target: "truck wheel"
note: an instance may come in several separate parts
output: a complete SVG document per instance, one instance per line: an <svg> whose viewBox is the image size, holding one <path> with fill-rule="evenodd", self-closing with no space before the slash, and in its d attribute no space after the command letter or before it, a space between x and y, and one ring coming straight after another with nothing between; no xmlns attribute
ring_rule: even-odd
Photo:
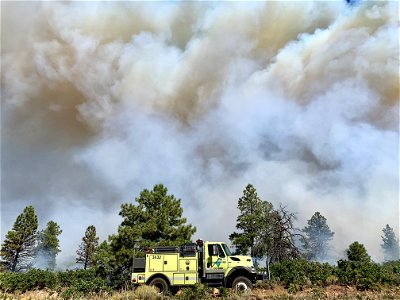
<svg viewBox="0 0 400 300"><path fill-rule="evenodd" d="M155 287L157 291L161 294L165 294L167 293L169 289L169 285L168 284L163 278L159 277L155 278L149 283L150 286Z"/></svg>
<svg viewBox="0 0 400 300"><path fill-rule="evenodd" d="M241 293L244 292L251 290L253 287L252 283L247 277L243 276L238 276L240 277L235 278L232 283L232 288L236 291Z"/></svg>

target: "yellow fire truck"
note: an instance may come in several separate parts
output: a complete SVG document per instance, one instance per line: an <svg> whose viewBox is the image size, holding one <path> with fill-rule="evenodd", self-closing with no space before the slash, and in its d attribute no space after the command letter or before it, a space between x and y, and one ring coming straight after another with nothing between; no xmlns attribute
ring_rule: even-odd
<svg viewBox="0 0 400 300"><path fill-rule="evenodd" d="M145 284L156 287L161 293L165 293L170 289L175 287L190 286L196 283L203 283L209 286L221 286L233 288L239 291L251 289L257 280L266 280L266 274L257 274L251 256L237 256L232 255L227 245L222 242L210 242L199 240L195 243L177 247L156 247L152 249L147 253L145 258L135 258L133 264L132 283L136 285L141 285Z"/></svg>

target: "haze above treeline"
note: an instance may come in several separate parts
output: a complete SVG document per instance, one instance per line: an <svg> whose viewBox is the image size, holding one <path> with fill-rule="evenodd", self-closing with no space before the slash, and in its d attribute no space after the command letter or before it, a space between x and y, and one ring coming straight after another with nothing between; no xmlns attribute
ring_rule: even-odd
<svg viewBox="0 0 400 300"><path fill-rule="evenodd" d="M323 213L335 234L334 249L337 257L344 256L343 249L356 240L364 244L375 261L381 260L380 243L381 229L388 223L399 233L399 85L398 2L362 2L349 6L345 1L327 2L302 2L205 3L79 2L2 2L1 79L2 98L1 205L1 240L11 227L17 215L29 204L35 207L41 225L52 219L62 227L60 260L69 258L61 255L75 250L88 225L95 225L102 240L115 231L121 221L118 214L121 203L133 202L141 190L162 182L181 200L187 221L197 227L196 238L225 241L234 228L238 214L237 201L247 183L253 183L260 197L278 206L280 202L298 215L298 227L303 227L315 211Z"/></svg>

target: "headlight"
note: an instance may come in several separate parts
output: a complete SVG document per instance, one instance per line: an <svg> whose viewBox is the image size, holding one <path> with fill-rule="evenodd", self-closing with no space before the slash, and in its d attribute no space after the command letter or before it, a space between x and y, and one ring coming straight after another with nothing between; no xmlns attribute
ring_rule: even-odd
<svg viewBox="0 0 400 300"><path fill-rule="evenodd" d="M249 266L249 268L251 272L255 272L255 267L253 266Z"/></svg>

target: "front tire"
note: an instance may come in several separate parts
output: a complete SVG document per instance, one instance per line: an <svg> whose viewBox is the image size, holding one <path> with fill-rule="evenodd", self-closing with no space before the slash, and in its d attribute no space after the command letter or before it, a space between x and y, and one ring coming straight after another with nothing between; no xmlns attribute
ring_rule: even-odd
<svg viewBox="0 0 400 300"><path fill-rule="evenodd" d="M159 277L155 278L149 283L149 286L151 286L155 288L160 294L166 294L169 290L169 286L167 282L163 278Z"/></svg>
<svg viewBox="0 0 400 300"><path fill-rule="evenodd" d="M251 281L247 277L243 276L238 276L240 277L235 278L232 283L232 287L236 292L243 293L249 291L253 288L253 285Z"/></svg>

